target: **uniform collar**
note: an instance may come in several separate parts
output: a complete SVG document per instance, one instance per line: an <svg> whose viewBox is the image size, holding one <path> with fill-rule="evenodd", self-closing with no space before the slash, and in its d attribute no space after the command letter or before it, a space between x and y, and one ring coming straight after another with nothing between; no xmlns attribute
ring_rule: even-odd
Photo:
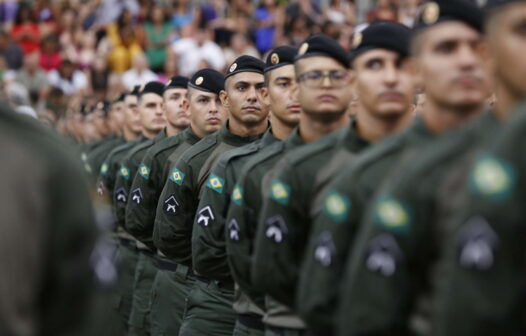
<svg viewBox="0 0 526 336"><path fill-rule="evenodd" d="M201 138L194 133L191 127L187 127L182 133L184 140L192 144L194 144L201 140Z"/></svg>
<svg viewBox="0 0 526 336"><path fill-rule="evenodd" d="M350 125L344 129L340 135L340 140L341 144L351 152L356 152L361 150L367 147L371 143L366 140L358 134L357 127L357 122L355 116L351 120Z"/></svg>
<svg viewBox="0 0 526 336"><path fill-rule="evenodd" d="M226 143L230 145L236 146L253 142L261 138L264 133L254 135L242 136L236 135L230 132L228 128L229 122L227 119L227 122L223 125L219 131L218 136L220 141Z"/></svg>
<svg viewBox="0 0 526 336"><path fill-rule="evenodd" d="M294 128L292 132L288 138L284 140L285 147L287 148L292 147L296 147L305 144L304 140L302 140L302 139L299 132L299 128L298 126Z"/></svg>

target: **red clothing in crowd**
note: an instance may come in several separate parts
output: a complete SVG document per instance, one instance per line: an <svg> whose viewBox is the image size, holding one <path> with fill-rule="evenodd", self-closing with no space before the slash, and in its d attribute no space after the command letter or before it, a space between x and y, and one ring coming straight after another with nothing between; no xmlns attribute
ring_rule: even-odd
<svg viewBox="0 0 526 336"><path fill-rule="evenodd" d="M40 30L38 24L34 23L27 23L14 26L11 33L12 38L14 39L23 50L24 54L28 54L38 50L40 45Z"/></svg>

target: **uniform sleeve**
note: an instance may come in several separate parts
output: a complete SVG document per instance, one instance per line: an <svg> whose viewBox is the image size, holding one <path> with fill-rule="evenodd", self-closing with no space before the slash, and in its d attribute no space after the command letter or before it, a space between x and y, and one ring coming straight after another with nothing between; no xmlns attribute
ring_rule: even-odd
<svg viewBox="0 0 526 336"><path fill-rule="evenodd" d="M382 189L371 203L364 215L354 248L350 250L340 289L341 302L338 315L338 327L341 335L410 335L409 323L411 310L414 306L415 293L421 292L425 281L422 272L427 267L425 263L430 261L425 245L432 243L426 229L433 217L428 199L424 196L426 187L414 180L409 183L397 183Z"/></svg>
<svg viewBox="0 0 526 336"><path fill-rule="evenodd" d="M230 270L226 258L225 233L225 221L226 213L229 203L230 192L228 192L231 184L235 183L227 178L227 171L229 167L220 162L212 171L204 188L203 194L198 206L193 225L192 244L192 256L194 268L198 273L211 279L222 280L231 280Z"/></svg>
<svg viewBox="0 0 526 336"><path fill-rule="evenodd" d="M335 303L338 299L338 291L346 259L354 237L356 227L361 213L358 199L355 195L357 185L353 183L353 177L347 174L335 179L328 187L325 195L312 208L321 209L314 217L310 236L300 274L298 288L297 309L303 320L307 322L311 330L316 334L334 334L334 330L336 307Z"/></svg>
<svg viewBox="0 0 526 336"><path fill-rule="evenodd" d="M306 193L302 191L297 174L291 166L284 166L271 183L268 195L264 195L262 210L258 220L258 230L255 243L254 263L252 269L254 283L258 289L269 294L279 301L289 306L293 306L295 299L296 287L300 263L303 255L303 248L301 244L305 239L305 230L300 226L306 222L306 211L303 207L305 200Z"/></svg>
<svg viewBox="0 0 526 336"><path fill-rule="evenodd" d="M160 180L160 174L159 170L162 168L153 155L146 155L142 162L141 162L133 180L130 190L130 199L126 207L126 219L125 223L127 231L150 248L154 248L152 235L153 231L153 226L155 218L155 211L157 206L156 187Z"/></svg>
<svg viewBox="0 0 526 336"><path fill-rule="evenodd" d="M191 265L191 244L192 226L197 204L197 195L195 195L193 180L193 171L186 161L179 159L171 170L160 197L158 201L155 220L156 232L154 235L154 243L159 250L169 257L180 263L187 265Z"/></svg>
<svg viewBox="0 0 526 336"><path fill-rule="evenodd" d="M123 160L120 165L117 174L113 194L113 201L115 214L117 221L118 225L124 226L125 220L125 216L126 206L128 202L129 198L129 189L127 186L129 180L133 178L131 175L130 169L127 165L126 160Z"/></svg>
<svg viewBox="0 0 526 336"><path fill-rule="evenodd" d="M47 200L48 204L50 231L48 238L47 264L44 268L47 272L45 277L40 300L42 312L40 333L44 335L68 335L75 334L82 330L85 322L92 312L87 309L91 306L95 291L93 282L94 274L90 259L97 235L92 208L86 183L78 167L62 157L57 162L53 173L49 180Z"/></svg>

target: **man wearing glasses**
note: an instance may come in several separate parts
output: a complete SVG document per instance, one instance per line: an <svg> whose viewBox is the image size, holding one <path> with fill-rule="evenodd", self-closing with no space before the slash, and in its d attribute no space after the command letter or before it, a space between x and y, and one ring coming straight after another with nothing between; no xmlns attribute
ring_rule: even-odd
<svg viewBox="0 0 526 336"><path fill-rule="evenodd" d="M357 134L355 121L348 127L350 121L347 112L352 96L350 91L349 56L335 41L325 36L318 35L310 38L301 45L295 63L298 84L297 95L303 111L300 117L299 136L308 145L298 148L276 164L271 175L278 178L267 178L270 183L267 194L264 190L263 211L259 219L255 243L255 251L252 277L255 287L273 298L266 301L267 315L264 320L267 325L267 332L278 335L295 335L304 333L305 325L288 307L292 307L295 289L290 286L290 273L297 269L288 252L283 253L285 245L295 248L291 242L296 226L300 226L308 213L304 205L308 206L305 196L311 193L303 193L313 187L317 175L330 176L323 164L342 147L346 149L337 155L346 159L351 152L357 153L369 144ZM299 179L289 178L280 174L282 166L300 168L293 172ZM283 208L301 209L301 213L291 212L291 216L274 213L274 205ZM280 266L285 259L287 263L286 268ZM311 155L319 151L325 155ZM298 183L288 183L293 180ZM272 300L277 299L279 303Z"/></svg>

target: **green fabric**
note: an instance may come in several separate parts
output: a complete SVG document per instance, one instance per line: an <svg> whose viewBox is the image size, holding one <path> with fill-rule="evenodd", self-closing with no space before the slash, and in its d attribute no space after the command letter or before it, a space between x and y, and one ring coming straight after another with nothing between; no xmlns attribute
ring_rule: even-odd
<svg viewBox="0 0 526 336"><path fill-rule="evenodd" d="M175 136L166 138L157 142L146 152L132 183L130 190L140 190L142 197L141 202L128 202L126 208L126 228L133 236L152 249L155 249L152 238L154 229L155 213L159 197L161 193L168 174L167 162L170 157L178 156L200 140L191 130L191 128L188 128L181 133Z"/></svg>
<svg viewBox="0 0 526 336"><path fill-rule="evenodd" d="M236 315L231 306L233 299L233 291L226 290L219 287L215 281L211 281L209 285L197 279L187 299L187 304L182 325L180 331L179 336L193 336L197 335L210 336L231 336L233 332L236 319Z"/></svg>
<svg viewBox="0 0 526 336"><path fill-rule="evenodd" d="M255 313L259 310L265 310L265 295L254 288L252 280L252 267L253 241L257 224L257 219L261 206L263 193L268 190L270 179L269 174L276 163L289 151L304 144L296 128L291 135L284 141L275 143L263 149L252 157L250 161L245 164L236 185L239 195L230 202L227 220L229 227L226 243L228 261L232 275L239 287L234 308L238 313ZM247 304L244 292L257 307Z"/></svg>
<svg viewBox="0 0 526 336"><path fill-rule="evenodd" d="M88 168L87 172L91 177L96 178L100 172L101 165L109 153L115 148L125 143L125 140L121 137L111 136L104 139L103 143L99 146L88 153L87 154L86 163Z"/></svg>
<svg viewBox="0 0 526 336"><path fill-rule="evenodd" d="M167 47L165 44L168 40L171 29L171 24L168 22L164 23L160 31L156 30L151 22L147 22L144 24L149 44L147 45L149 46L146 50L146 55L148 59L150 68L155 69L159 69L163 68L166 58L166 51Z"/></svg>
<svg viewBox="0 0 526 336"><path fill-rule="evenodd" d="M491 135L497 125L492 115L488 113L473 124L452 133L448 133L422 146L412 148L416 149L413 159L409 158L392 170L393 178L386 180L378 190L362 220L361 228L358 233L344 272L341 297L342 309L338 325L341 335L359 335L372 333L379 335L408 334L434 334L431 317L436 304L436 295L439 291L444 274L439 255L444 236L448 236L452 220L456 217L464 204L465 194L458 192L458 187L465 184L467 173L478 152L482 134ZM366 295L373 287L375 295Z"/></svg>
<svg viewBox="0 0 526 336"><path fill-rule="evenodd" d="M7 108L8 104L4 102L0 108L0 149L4 159L0 168L3 192L0 196L1 227L0 231L1 263L4 274L0 280L2 303L0 310L0 335L68 335L84 333L87 321L91 321L93 300L96 295L93 281L95 273L90 259L97 237L87 183L81 162L73 149L57 136L31 118L19 115Z"/></svg>
<svg viewBox="0 0 526 336"><path fill-rule="evenodd" d="M198 214L208 208L213 217L206 222L198 215L195 216L192 237L192 248L193 266L197 273L210 279L226 281L233 281L226 257L225 238L225 220L230 202L231 193L236 181L243 166L253 155L263 148L278 140L268 130L260 141L230 151L221 156L218 162L212 170L206 186L203 191L198 208ZM220 187L214 187L214 183L220 183Z"/></svg>
<svg viewBox="0 0 526 336"><path fill-rule="evenodd" d="M120 160L134 147L145 140L144 136L140 136L132 141L123 144L117 147L110 152L105 159L101 167L97 181L97 192L99 197L108 199L109 202L113 202L113 198L115 182L120 165L119 164Z"/></svg>
<svg viewBox="0 0 526 336"><path fill-rule="evenodd" d="M437 323L441 328L437 330L437 335L457 334L461 335L517 335L526 334L525 309L526 260L524 256L525 231L524 226L524 209L526 184L524 176L525 158L524 153L526 116L524 103L515 110L511 119L498 132L491 132L491 143L478 158L468 173L469 179L465 191L468 197L464 211L453 224L453 234L447 240L444 250L445 267L448 271L438 305ZM467 267L465 261L461 263L459 240L471 223L482 223L487 225L486 231L493 232L484 234L486 239L494 234L499 245L494 246L495 241L481 240L494 250L489 263L479 266ZM488 167L486 162L492 162L490 174L480 174L481 167ZM480 260L489 261L485 258Z"/></svg>
<svg viewBox="0 0 526 336"><path fill-rule="evenodd" d="M117 257L118 273L118 281L115 293L115 301L114 305L119 315L121 322L121 326L120 330L127 334L128 328L128 323L132 307L135 273L135 271L139 256L137 249L134 247L119 245Z"/></svg>
<svg viewBox="0 0 526 336"><path fill-rule="evenodd" d="M305 336L306 334L305 330L287 329L286 328L270 329L266 328L264 335L267 336Z"/></svg>
<svg viewBox="0 0 526 336"><path fill-rule="evenodd" d="M187 276L187 267L180 265L175 272L166 270L158 270L152 286L151 298L150 325L150 332L152 336L163 336L178 335L181 326L187 298L196 279Z"/></svg>
<svg viewBox="0 0 526 336"><path fill-rule="evenodd" d="M309 328L315 332L323 332L329 335L334 334L335 315L337 306L339 284L346 257L358 225L368 204L376 189L398 164L398 162L414 155L408 148L422 144L433 139L432 135L418 118L411 127L403 133L386 138L362 153L360 157L356 159L349 169L335 176L326 188L322 197L317 198L312 206L311 214L313 222L303 260L298 286L297 308L300 314L308 323ZM329 210L330 200L337 201L344 206L340 213Z"/></svg>
<svg viewBox="0 0 526 336"><path fill-rule="evenodd" d="M135 271L133 290L133 298L129 321L128 320L129 328L128 336L138 336L149 335L150 328L149 321L150 305L152 285L157 272L157 268L153 263L152 257L145 254L140 251Z"/></svg>
<svg viewBox="0 0 526 336"><path fill-rule="evenodd" d="M158 202L155 221L155 230L158 230L158 234L154 232L154 243L158 249L173 261L184 265L191 266L191 241L192 227L200 196L208 178L209 172L222 154L232 149L257 140L261 135L241 137L228 132L228 123L217 132L201 140L184 153L177 161L169 174L170 178L166 182Z"/></svg>
<svg viewBox="0 0 526 336"><path fill-rule="evenodd" d="M309 214L310 204L316 195L326 184L331 176L331 172L341 169L341 164L333 164L331 160L354 156L369 145L357 134L355 121L350 126L321 138L290 153L272 180L269 192L264 196L255 243L253 274L256 287L290 307L294 307L296 303L295 297L300 266L303 258L310 228L310 219ZM277 230L273 237L272 230Z"/></svg>
<svg viewBox="0 0 526 336"><path fill-rule="evenodd" d="M113 201L117 223L127 230L126 217L126 205L130 202L138 202L138 195L131 189L133 180L139 168L139 165L148 149L156 143L166 138L166 133L163 131L158 134L156 138L149 140L145 140L133 148L124 156L120 162L120 168L116 178L113 197ZM122 198L118 196L122 191L126 197Z"/></svg>

